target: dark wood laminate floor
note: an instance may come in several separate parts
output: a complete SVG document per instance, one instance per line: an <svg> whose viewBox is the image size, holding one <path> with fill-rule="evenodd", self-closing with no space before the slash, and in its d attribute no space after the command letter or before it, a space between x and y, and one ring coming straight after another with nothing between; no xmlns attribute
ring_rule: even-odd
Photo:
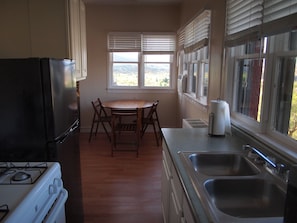
<svg viewBox="0 0 297 223"><path fill-rule="evenodd" d="M80 138L83 197L83 201L85 218L85 223L163 223L161 208L161 181L162 151L161 146L157 147L155 142L154 135L149 133L144 136L139 151L138 159L135 152L119 152L115 153L114 157L111 157L111 146L105 134L98 134L89 144L88 139L88 134L81 133Z"/></svg>

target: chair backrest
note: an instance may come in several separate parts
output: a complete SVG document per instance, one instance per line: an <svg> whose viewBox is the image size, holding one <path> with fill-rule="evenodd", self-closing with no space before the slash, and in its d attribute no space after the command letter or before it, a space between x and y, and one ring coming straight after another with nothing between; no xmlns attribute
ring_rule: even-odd
<svg viewBox="0 0 297 223"><path fill-rule="evenodd" d="M102 105L102 103L100 99L101 98L97 98L97 100L91 102L95 112L96 113L98 117L104 116L106 117L108 116L106 111Z"/></svg>
<svg viewBox="0 0 297 223"><path fill-rule="evenodd" d="M97 100L91 102L95 113L97 116L100 116L100 106Z"/></svg>
<svg viewBox="0 0 297 223"><path fill-rule="evenodd" d="M148 113L146 117L148 119L154 119L154 117L155 115L157 119L158 118L157 111L157 107L159 103L158 99L157 101L154 102Z"/></svg>
<svg viewBox="0 0 297 223"><path fill-rule="evenodd" d="M106 118L108 115L105 109L102 105L102 103L100 99L101 98L97 98L98 103L100 107L100 111L104 113L103 114Z"/></svg>

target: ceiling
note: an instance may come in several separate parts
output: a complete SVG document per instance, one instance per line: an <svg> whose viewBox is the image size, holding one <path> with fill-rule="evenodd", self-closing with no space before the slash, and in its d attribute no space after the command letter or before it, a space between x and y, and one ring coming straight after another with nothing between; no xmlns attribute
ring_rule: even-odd
<svg viewBox="0 0 297 223"><path fill-rule="evenodd" d="M90 4L105 5L165 5L181 3L183 1L181 0L83 0L86 4Z"/></svg>

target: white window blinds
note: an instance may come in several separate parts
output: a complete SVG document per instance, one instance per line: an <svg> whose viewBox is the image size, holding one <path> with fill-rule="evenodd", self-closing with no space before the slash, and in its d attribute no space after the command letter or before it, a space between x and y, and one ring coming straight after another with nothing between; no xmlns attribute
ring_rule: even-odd
<svg viewBox="0 0 297 223"><path fill-rule="evenodd" d="M183 29L179 31L178 36L178 44L181 49L182 45L185 50L185 52L189 52L203 47L208 45L208 41L210 33L211 14L210 10L205 10L195 18L187 25Z"/></svg>
<svg viewBox="0 0 297 223"><path fill-rule="evenodd" d="M174 52L176 44L176 34L162 34L158 33L154 34L153 33L147 34L128 32L130 33L122 32L113 32L108 34L108 50L111 52L139 52L143 51L148 52Z"/></svg>
<svg viewBox="0 0 297 223"><path fill-rule="evenodd" d="M179 50L183 50L184 46L185 38L185 31L183 28L182 30L178 32L178 39L177 41L179 42L177 42Z"/></svg>
<svg viewBox="0 0 297 223"><path fill-rule="evenodd" d="M119 32L115 32L113 33L109 33L108 36L108 50L112 52L119 52L123 51L128 52L126 51L135 52L140 52L141 50L141 34L139 33L133 33Z"/></svg>
<svg viewBox="0 0 297 223"><path fill-rule="evenodd" d="M143 34L143 41L142 45L143 47L143 51L148 52L174 52L176 47L176 36L171 34Z"/></svg>
<svg viewBox="0 0 297 223"><path fill-rule="evenodd" d="M229 0L227 2L226 31L227 35L231 35L251 28L261 24L262 22L262 12L263 8L262 6L263 0Z"/></svg>
<svg viewBox="0 0 297 223"><path fill-rule="evenodd" d="M264 0L263 22L262 31L262 35L268 35L277 34L277 33L289 31L293 29L296 29L297 13L297 0Z"/></svg>
<svg viewBox="0 0 297 223"><path fill-rule="evenodd" d="M243 40L247 40L253 38L268 35L271 33L277 33L285 30L289 30L296 25L297 0L227 0L226 9L226 45L230 45L238 43Z"/></svg>
<svg viewBox="0 0 297 223"><path fill-rule="evenodd" d="M297 0L265 0L264 3L264 13L263 22L265 23L293 14L297 12Z"/></svg>

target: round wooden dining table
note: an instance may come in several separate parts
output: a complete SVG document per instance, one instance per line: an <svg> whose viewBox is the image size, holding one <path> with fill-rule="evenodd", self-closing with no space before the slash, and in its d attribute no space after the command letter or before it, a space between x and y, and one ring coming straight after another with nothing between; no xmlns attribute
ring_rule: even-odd
<svg viewBox="0 0 297 223"><path fill-rule="evenodd" d="M134 109L139 109L137 108L143 109L148 108L153 106L154 101L140 100L111 100L113 101L108 101L102 102L102 106L106 108L115 109L125 110Z"/></svg>

